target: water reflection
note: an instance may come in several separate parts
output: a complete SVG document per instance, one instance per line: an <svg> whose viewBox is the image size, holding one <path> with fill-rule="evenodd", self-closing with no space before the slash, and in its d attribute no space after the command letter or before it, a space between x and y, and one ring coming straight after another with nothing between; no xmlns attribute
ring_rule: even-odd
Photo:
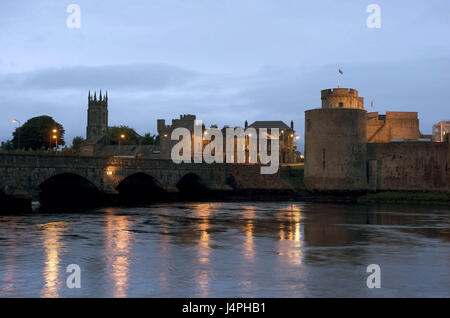
<svg viewBox="0 0 450 318"><path fill-rule="evenodd" d="M108 209L106 215L106 227L105 231L106 237L106 246L105 250L107 262L106 266L108 274L114 284L113 289L113 297L126 297L129 286L128 282L129 278L130 256L130 247L132 239L132 233L129 231L131 224L130 216L118 215L114 215L114 211Z"/></svg>
<svg viewBox="0 0 450 318"><path fill-rule="evenodd" d="M279 227L279 235L278 254L281 258L282 263L285 259L289 263L297 266L302 264L303 258L303 244L304 240L302 234L304 226L301 222L301 209L299 205L291 204L289 207L285 207L278 212L278 217L281 221Z"/></svg>
<svg viewBox="0 0 450 318"><path fill-rule="evenodd" d="M9 249L8 250L6 256L6 262L7 264L4 271L4 276L3 281L1 285L2 294L6 295L4 296L9 296L13 294L14 288L16 269L16 258L17 254L15 246L14 246Z"/></svg>
<svg viewBox="0 0 450 318"><path fill-rule="evenodd" d="M246 220L245 233L245 240L243 246L243 253L245 258L249 261L253 261L255 256L255 252L254 239L253 237L254 233L254 225L255 211L255 207L253 206L246 206L243 210L243 215Z"/></svg>
<svg viewBox="0 0 450 318"><path fill-rule="evenodd" d="M59 276L60 268L61 256L64 246L64 242L62 239L62 235L66 230L67 222L52 222L40 225L43 232L43 246L45 250L45 264L43 272L43 276L45 281L45 284L41 292L41 297L59 297L59 290L64 280Z"/></svg>
<svg viewBox="0 0 450 318"><path fill-rule="evenodd" d="M211 240L210 235L208 231L210 227L210 221L211 213L215 205L210 203L205 203L203 204L198 204L192 212L196 220L197 218L197 231L201 233L196 248L198 262L203 265L198 267L199 268L195 276L195 279L199 289L199 297L207 297L209 293L210 271L208 266L207 266L210 262L211 246L210 248Z"/></svg>
<svg viewBox="0 0 450 318"><path fill-rule="evenodd" d="M450 257L450 214L449 209L370 206L340 204L247 202L243 203L174 203L153 205L149 207L101 209L85 214L30 214L21 219L8 216L0 218L0 297L52 297L65 296L98 297L152 296L159 297L332 297L340 296L349 297L450 297L450 275L448 261ZM373 262L385 268L381 289L377 291L367 289L365 267ZM83 270L81 290L68 290L65 286L67 275L64 267L71 263L79 264Z"/></svg>
<svg viewBox="0 0 450 318"><path fill-rule="evenodd" d="M208 232L210 225L211 204L206 203L204 204L198 204L193 211L193 215L198 221L197 227L197 231L200 232L200 237L198 242L197 251L198 258L199 262L204 263L209 263L210 259L209 258L211 252L210 243L210 235Z"/></svg>
<svg viewBox="0 0 450 318"><path fill-rule="evenodd" d="M160 217L159 221L160 225L159 248L159 252L161 256L161 263L159 276L160 288L162 292L167 292L169 289L169 284L168 280L169 272L168 274L169 268L169 261L168 261L170 253L169 249L169 245L171 241L171 238L168 231L169 225L167 221L166 217Z"/></svg>

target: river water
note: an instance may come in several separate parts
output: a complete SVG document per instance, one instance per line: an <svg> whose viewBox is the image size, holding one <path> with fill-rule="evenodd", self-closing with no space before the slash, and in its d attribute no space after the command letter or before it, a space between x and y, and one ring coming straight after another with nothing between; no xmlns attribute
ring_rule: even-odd
<svg viewBox="0 0 450 318"><path fill-rule="evenodd" d="M248 203L172 203L133 208L103 208L76 213L45 214L36 212L29 214L10 216L0 216L0 297L407 297L450 297L450 210L445 208L332 204L293 202L254 202ZM370 264L380 265L381 288L368 289L366 281L370 274L365 271ZM70 264L79 264L81 288L67 288L66 279L72 274L65 271Z"/></svg>

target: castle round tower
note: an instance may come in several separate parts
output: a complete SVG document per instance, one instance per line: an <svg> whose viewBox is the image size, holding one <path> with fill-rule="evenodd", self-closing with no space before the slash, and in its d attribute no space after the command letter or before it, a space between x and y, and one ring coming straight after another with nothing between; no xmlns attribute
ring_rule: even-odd
<svg viewBox="0 0 450 318"><path fill-rule="evenodd" d="M322 90L322 108L305 111L305 169L304 180L306 188L310 191L363 191L367 189L366 158L366 121L367 113L363 108L363 99L359 97L356 90L350 89ZM339 106L340 102L344 105Z"/></svg>
<svg viewBox="0 0 450 318"><path fill-rule="evenodd" d="M342 88L336 88L323 90L321 92L322 108L345 108L360 109L364 109L364 98L358 96L358 91L354 89Z"/></svg>

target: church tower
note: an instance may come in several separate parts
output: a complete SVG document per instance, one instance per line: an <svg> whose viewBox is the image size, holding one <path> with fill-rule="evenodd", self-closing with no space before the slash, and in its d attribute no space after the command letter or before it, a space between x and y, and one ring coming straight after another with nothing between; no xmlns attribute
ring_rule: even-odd
<svg viewBox="0 0 450 318"><path fill-rule="evenodd" d="M89 90L88 97L88 111L87 132L86 137L88 142L95 143L103 137L107 135L108 127L108 98L107 91L104 97L102 95L101 89L99 99L98 99L95 91L93 98Z"/></svg>

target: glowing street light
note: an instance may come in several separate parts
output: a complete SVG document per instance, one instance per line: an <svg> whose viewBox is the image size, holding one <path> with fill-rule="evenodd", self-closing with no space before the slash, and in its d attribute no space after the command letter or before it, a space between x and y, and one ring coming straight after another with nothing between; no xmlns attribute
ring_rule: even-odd
<svg viewBox="0 0 450 318"><path fill-rule="evenodd" d="M51 139L55 140L55 152L57 151L58 147L58 135L57 137L58 130L54 128L52 131L53 135L52 134ZM50 147L51 149L51 145L52 143L50 139L50 141Z"/></svg>
<svg viewBox="0 0 450 318"><path fill-rule="evenodd" d="M118 148L120 152L121 139L125 139L126 137L126 135L125 134L121 134L119 137L118 142Z"/></svg>

